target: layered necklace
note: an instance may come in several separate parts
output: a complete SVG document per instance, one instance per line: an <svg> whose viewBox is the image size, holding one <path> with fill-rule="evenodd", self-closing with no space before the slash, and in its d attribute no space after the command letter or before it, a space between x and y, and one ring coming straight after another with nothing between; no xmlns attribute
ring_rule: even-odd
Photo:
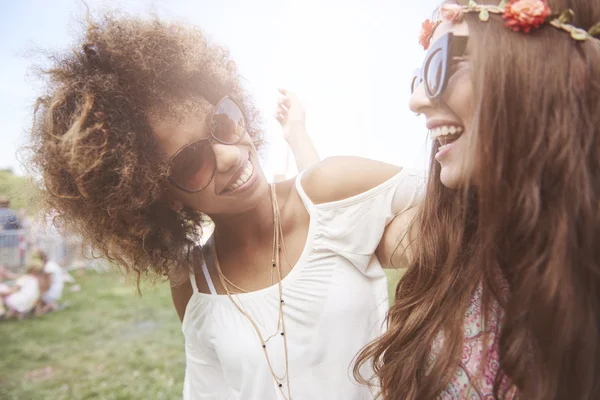
<svg viewBox="0 0 600 400"><path fill-rule="evenodd" d="M217 255L216 240L213 241L213 254L215 264L221 284L225 290L229 299L237 309L250 323L259 338L262 350L273 378L278 388L284 399L291 400L291 394L289 380L289 373L288 350L283 308L285 303L283 298L282 287L282 274L280 262L280 257L281 243L283 240L283 233L280 218L280 213L274 184L270 185L271 199L273 211L273 245L271 277L274 269L278 277L279 306L277 328L276 332L270 336L264 337L261 332L257 324L245 309L238 297L233 291L244 293L249 292L236 285L223 275ZM283 339L283 343L285 362L285 370L283 376L278 376L275 372L270 359L267 349L268 342L279 334Z"/></svg>

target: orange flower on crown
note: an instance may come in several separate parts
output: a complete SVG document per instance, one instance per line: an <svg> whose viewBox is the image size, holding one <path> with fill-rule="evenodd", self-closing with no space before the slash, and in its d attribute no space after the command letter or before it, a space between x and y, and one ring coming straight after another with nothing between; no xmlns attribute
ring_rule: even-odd
<svg viewBox="0 0 600 400"><path fill-rule="evenodd" d="M520 30L525 33L529 33L532 28L537 28L545 22L551 12L546 0L512 0L506 5L503 16L505 22L505 26L517 32Z"/></svg>
<svg viewBox="0 0 600 400"><path fill-rule="evenodd" d="M432 35L435 28L437 24L428 19L423 22L419 36L419 44L426 50L429 48Z"/></svg>

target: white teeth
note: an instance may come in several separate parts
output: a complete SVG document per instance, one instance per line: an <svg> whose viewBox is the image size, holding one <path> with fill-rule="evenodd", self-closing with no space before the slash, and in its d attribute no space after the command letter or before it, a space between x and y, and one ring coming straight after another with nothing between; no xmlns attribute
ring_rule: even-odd
<svg viewBox="0 0 600 400"><path fill-rule="evenodd" d="M225 190L231 191L234 190L238 188L247 182L252 175L254 170L253 167L252 162L248 161L247 165L242 173L238 179Z"/></svg>
<svg viewBox="0 0 600 400"><path fill-rule="evenodd" d="M441 126L431 130L430 132L433 139L437 138L441 136L451 135L458 134L462 134L464 130L464 128L460 126L446 125L448 126Z"/></svg>

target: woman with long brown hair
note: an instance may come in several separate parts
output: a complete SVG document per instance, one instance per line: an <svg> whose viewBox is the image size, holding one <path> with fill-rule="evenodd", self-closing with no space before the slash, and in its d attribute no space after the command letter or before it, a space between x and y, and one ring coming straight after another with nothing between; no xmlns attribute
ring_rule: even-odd
<svg viewBox="0 0 600 400"><path fill-rule="evenodd" d="M533 0L494 1L461 1L443 5L436 20L424 23L420 42L428 50L423 66L415 76L410 106L413 111L425 115L433 143L430 175L424 203L414 219L407 241L414 262L397 287L395 303L388 313L388 332L360 353L357 368L373 361L384 399L562 399L600 399L600 81L600 2L584 0L555 1Z"/></svg>

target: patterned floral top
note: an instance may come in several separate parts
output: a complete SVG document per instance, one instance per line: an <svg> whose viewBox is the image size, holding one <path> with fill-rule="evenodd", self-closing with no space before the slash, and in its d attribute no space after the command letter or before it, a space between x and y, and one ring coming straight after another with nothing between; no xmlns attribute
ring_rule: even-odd
<svg viewBox="0 0 600 400"><path fill-rule="evenodd" d="M481 400L494 399L493 390L495 379L499 369L499 361L498 340L500 332L500 324L503 317L503 311L498 303L494 301L487 323L487 332L486 325L482 311L482 285L478 286L472 297L465 314L464 327L464 341L461 361L453 379L443 392L437 398L441 400L453 400L458 399ZM441 331L432 344L429 362L433 362L443 346L443 335ZM511 389L512 393L507 398L516 399L516 391ZM488 348L484 366L481 364L484 357L484 348Z"/></svg>

